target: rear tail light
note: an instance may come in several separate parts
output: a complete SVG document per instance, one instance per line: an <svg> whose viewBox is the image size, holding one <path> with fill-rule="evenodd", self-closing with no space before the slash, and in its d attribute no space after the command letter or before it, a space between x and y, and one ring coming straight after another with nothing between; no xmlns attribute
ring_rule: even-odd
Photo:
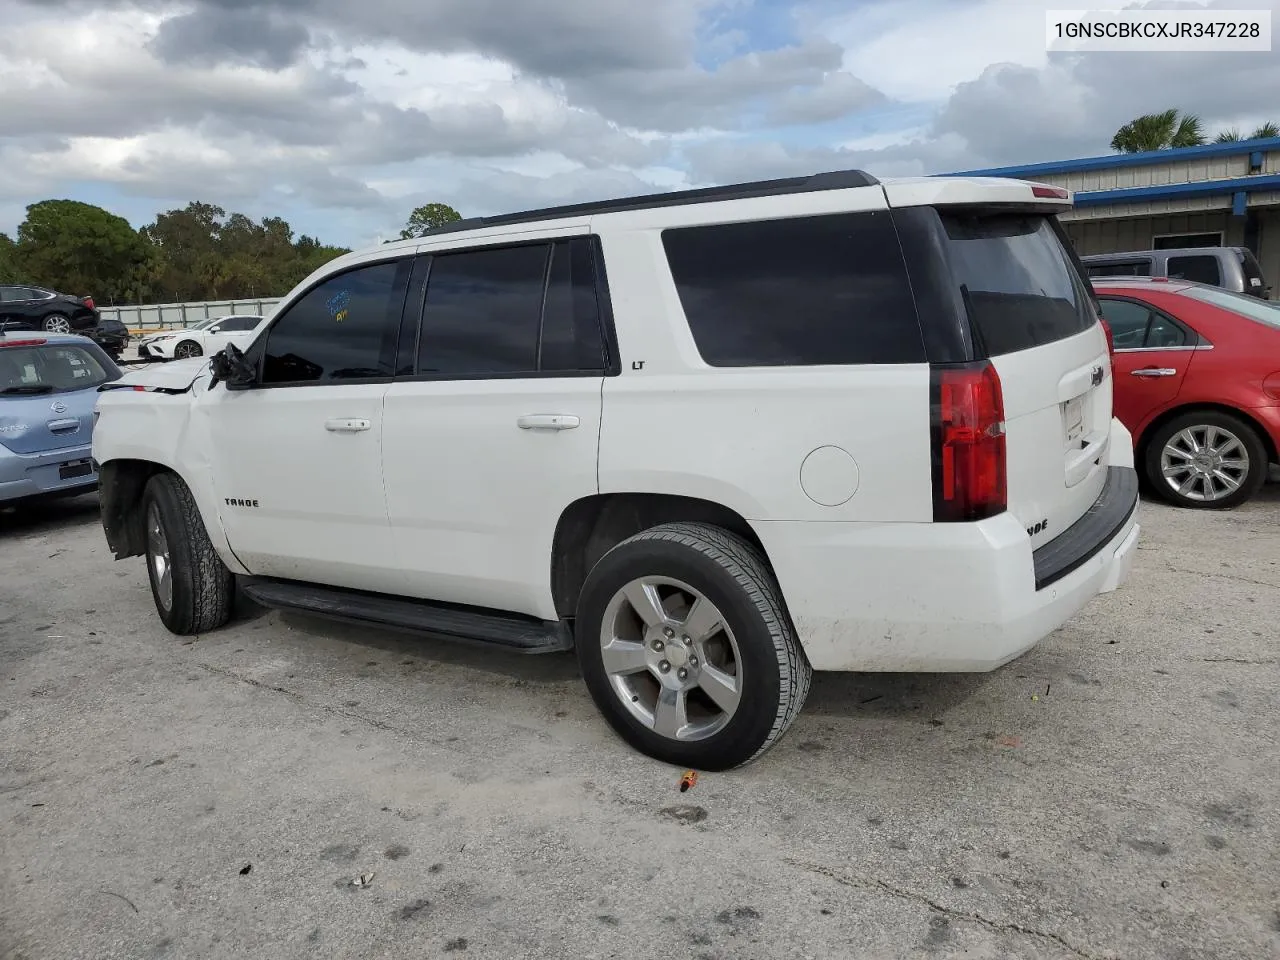
<svg viewBox="0 0 1280 960"><path fill-rule="evenodd" d="M1007 510L1007 459L1002 390L998 374L988 360L975 363L933 367L931 371L931 404L934 520L940 522L970 522L996 515Z"/></svg>
<svg viewBox="0 0 1280 960"><path fill-rule="evenodd" d="M1046 199L1060 199L1064 200L1069 199L1069 193L1065 188L1043 185L1032 185L1032 192L1034 197Z"/></svg>
<svg viewBox="0 0 1280 960"><path fill-rule="evenodd" d="M1112 328L1103 316L1099 315L1099 321L1106 338L1109 354L1114 356L1114 341Z"/></svg>
<svg viewBox="0 0 1280 960"><path fill-rule="evenodd" d="M86 296L82 298L84 305L90 309L96 309L95 302L92 296Z"/></svg>
<svg viewBox="0 0 1280 960"><path fill-rule="evenodd" d="M43 338L17 339L9 339L0 339L0 348L11 347L23 347L38 346L47 343L47 339Z"/></svg>

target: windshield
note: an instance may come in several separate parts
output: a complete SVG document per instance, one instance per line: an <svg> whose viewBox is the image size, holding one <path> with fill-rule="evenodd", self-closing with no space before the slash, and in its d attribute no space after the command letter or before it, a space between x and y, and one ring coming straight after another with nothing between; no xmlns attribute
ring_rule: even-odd
<svg viewBox="0 0 1280 960"><path fill-rule="evenodd" d="M947 212L941 215L948 239L947 256L953 278L963 295L977 342L989 357L1028 349L1079 334L1097 322L1087 293L1049 219L1041 214L963 214Z"/></svg>
<svg viewBox="0 0 1280 960"><path fill-rule="evenodd" d="M1189 287L1182 291L1185 295L1246 317L1250 319L1280 330L1280 306L1273 301L1261 300L1247 295L1212 287Z"/></svg>
<svg viewBox="0 0 1280 960"><path fill-rule="evenodd" d="M34 344L27 346L0 346L0 399L45 394L63 393L95 388L114 377L89 350L74 344Z"/></svg>

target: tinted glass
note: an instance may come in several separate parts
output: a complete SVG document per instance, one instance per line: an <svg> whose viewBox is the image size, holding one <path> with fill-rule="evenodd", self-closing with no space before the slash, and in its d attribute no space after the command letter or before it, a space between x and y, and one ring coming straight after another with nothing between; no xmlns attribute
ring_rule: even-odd
<svg viewBox="0 0 1280 960"><path fill-rule="evenodd" d="M1087 276L1094 277L1121 276L1150 276L1150 261L1143 260L1141 261L1132 261L1101 263L1086 263Z"/></svg>
<svg viewBox="0 0 1280 960"><path fill-rule="evenodd" d="M266 337L263 383L332 381L391 376L395 339L401 318L404 288L411 261L403 260L370 265L330 277L302 297L281 315Z"/></svg>
<svg viewBox="0 0 1280 960"><path fill-rule="evenodd" d="M83 347L67 344L49 344L29 347L7 347L0 350L0 398L16 397L83 390L94 388L111 379L114 371L110 371L90 352Z"/></svg>
<svg viewBox="0 0 1280 960"><path fill-rule="evenodd" d="M948 214L941 216L948 240L947 255L952 275L965 302L977 346L990 357L1037 347L1081 333L1096 322L1089 298L1053 228L1045 216L1008 214L990 215Z"/></svg>
<svg viewBox="0 0 1280 960"><path fill-rule="evenodd" d="M1115 349L1139 349L1143 347L1151 314L1147 307L1131 301L1100 298L1103 316L1112 329Z"/></svg>
<svg viewBox="0 0 1280 960"><path fill-rule="evenodd" d="M218 326L222 332L241 332L251 330L255 328L259 322L258 318L240 317L234 317L221 321Z"/></svg>
<svg viewBox="0 0 1280 960"><path fill-rule="evenodd" d="M1213 256L1182 256L1180 257L1170 257L1167 262L1167 276L1172 279L1183 279L1218 286L1221 282L1221 275L1217 258Z"/></svg>
<svg viewBox="0 0 1280 960"><path fill-rule="evenodd" d="M546 295L540 354L540 369L546 371L603 371L606 365L604 343L595 286L591 241L583 237L570 241L560 241L554 245Z"/></svg>
<svg viewBox="0 0 1280 960"><path fill-rule="evenodd" d="M20 298L17 296L18 288L10 286L0 286L0 303L7 302L12 302Z"/></svg>
<svg viewBox="0 0 1280 960"><path fill-rule="evenodd" d="M1183 295L1230 311L1271 327L1280 328L1280 306L1271 301L1267 301L1225 290L1199 287L1182 290Z"/></svg>
<svg viewBox="0 0 1280 960"><path fill-rule="evenodd" d="M1144 346L1149 349L1181 346L1186 345L1187 337L1185 331L1163 315L1152 312L1150 324L1147 328Z"/></svg>
<svg viewBox="0 0 1280 960"><path fill-rule="evenodd" d="M924 349L903 259L888 212L871 212L664 230L663 241L676 287L697 348L708 365L721 366L755 366L921 362Z"/></svg>
<svg viewBox="0 0 1280 960"><path fill-rule="evenodd" d="M1265 279L1258 262L1250 250L1237 250L1237 257L1240 262L1248 292L1261 296L1265 295L1266 287Z"/></svg>
<svg viewBox="0 0 1280 960"><path fill-rule="evenodd" d="M433 256L428 278L418 353L417 373L437 375L477 375L536 371L538 367L538 342L547 264L551 245L539 244Z"/></svg>

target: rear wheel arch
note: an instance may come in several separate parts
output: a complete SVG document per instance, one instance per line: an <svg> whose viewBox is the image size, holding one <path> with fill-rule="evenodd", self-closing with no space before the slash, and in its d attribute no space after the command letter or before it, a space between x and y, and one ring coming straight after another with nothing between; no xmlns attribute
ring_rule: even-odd
<svg viewBox="0 0 1280 960"><path fill-rule="evenodd" d="M1150 420L1142 430L1135 444L1136 459L1145 458L1147 445L1156 431L1175 418L1200 411L1209 411L1237 418L1255 430L1267 451L1270 463L1280 463L1280 452L1268 431L1257 419L1245 411L1229 405L1209 402L1198 402L1176 406L1162 412Z"/></svg>
<svg viewBox="0 0 1280 960"><path fill-rule="evenodd" d="M641 493L612 493L594 495L577 500L564 509L557 524L553 542L550 573L553 599L560 617L574 617L582 588L592 568L613 547L637 533L666 523L681 522L705 523L737 534L758 550L768 564L767 552L751 524L737 511L713 501L676 495Z"/></svg>

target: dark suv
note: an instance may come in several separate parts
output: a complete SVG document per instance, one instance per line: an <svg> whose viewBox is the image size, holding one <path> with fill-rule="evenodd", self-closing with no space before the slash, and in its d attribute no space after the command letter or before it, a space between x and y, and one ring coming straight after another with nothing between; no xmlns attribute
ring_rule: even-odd
<svg viewBox="0 0 1280 960"><path fill-rule="evenodd" d="M0 285L0 325L7 324L9 329L37 329L60 333L86 333L98 325L100 316L92 298L61 294L46 288L26 285Z"/></svg>

